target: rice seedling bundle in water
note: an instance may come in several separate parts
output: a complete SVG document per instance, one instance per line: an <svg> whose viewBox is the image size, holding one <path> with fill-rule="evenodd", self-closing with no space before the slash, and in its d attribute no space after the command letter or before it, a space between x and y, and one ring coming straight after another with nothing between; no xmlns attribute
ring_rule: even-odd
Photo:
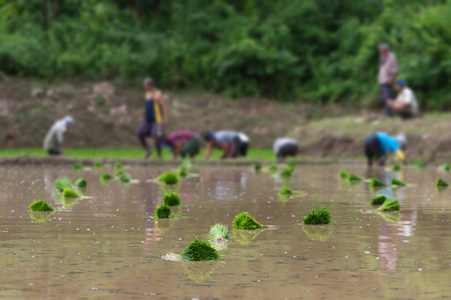
<svg viewBox="0 0 451 300"><path fill-rule="evenodd" d="M122 183L129 183L131 181L131 177L127 174L125 173L121 173L118 177L118 181Z"/></svg>
<svg viewBox="0 0 451 300"><path fill-rule="evenodd" d="M72 186L72 185L71 181L67 178L56 178L53 184L54 188L62 192L65 188L71 188Z"/></svg>
<svg viewBox="0 0 451 300"><path fill-rule="evenodd" d="M330 224L331 220L331 215L329 211L324 207L320 207L316 209L314 207L307 215L303 220L303 224L310 225L325 225Z"/></svg>
<svg viewBox="0 0 451 300"><path fill-rule="evenodd" d="M169 206L179 206L181 202L181 200L178 194L174 192L170 192L172 193L168 193L163 196L163 203Z"/></svg>
<svg viewBox="0 0 451 300"><path fill-rule="evenodd" d="M100 179L105 181L113 179L113 176L108 173L104 171L104 173L103 171L100 175Z"/></svg>
<svg viewBox="0 0 451 300"><path fill-rule="evenodd" d="M339 173L339 177L343 179L347 179L349 175L350 174L342 170L340 170Z"/></svg>
<svg viewBox="0 0 451 300"><path fill-rule="evenodd" d="M291 167L286 167L281 171L280 176L283 177L291 177L294 171L295 170Z"/></svg>
<svg viewBox="0 0 451 300"><path fill-rule="evenodd" d="M385 195L379 195L371 199L371 205L382 205L386 200L387 199Z"/></svg>
<svg viewBox="0 0 451 300"><path fill-rule="evenodd" d="M261 170L262 168L263 167L261 163L256 163L254 166L254 170L257 172Z"/></svg>
<svg viewBox="0 0 451 300"><path fill-rule="evenodd" d="M210 230L209 235L210 240L215 241L224 241L228 239L229 239L228 228L226 225L224 225L216 223L215 225L211 226Z"/></svg>
<svg viewBox="0 0 451 300"><path fill-rule="evenodd" d="M172 212L171 208L167 205L166 204L162 204L158 206L155 211L155 215L159 218L169 218Z"/></svg>
<svg viewBox="0 0 451 300"><path fill-rule="evenodd" d="M101 168L103 165L103 163L99 161L95 161L97 162L93 162L95 163L93 164L95 168Z"/></svg>
<svg viewBox="0 0 451 300"><path fill-rule="evenodd" d="M347 180L350 181L361 181L364 180L360 177L352 173L348 173L348 175Z"/></svg>
<svg viewBox="0 0 451 300"><path fill-rule="evenodd" d="M284 185L284 187L283 185L281 189L280 189L278 194L281 195L292 195L293 193L293 191Z"/></svg>
<svg viewBox="0 0 451 300"><path fill-rule="evenodd" d="M87 180L84 178L80 178L75 182L75 186L80 187L86 187L87 185Z"/></svg>
<svg viewBox="0 0 451 300"><path fill-rule="evenodd" d="M400 210L400 204L398 200L393 198L389 198L388 200L387 198L378 210L387 212L398 211Z"/></svg>
<svg viewBox="0 0 451 300"><path fill-rule="evenodd" d="M449 184L440 178L438 178L435 183L435 186L438 187L448 187L449 185Z"/></svg>
<svg viewBox="0 0 451 300"><path fill-rule="evenodd" d="M233 227L237 229L252 230L259 229L262 227L261 224L257 222L254 218L247 213L243 212L236 216L233 222Z"/></svg>
<svg viewBox="0 0 451 300"><path fill-rule="evenodd" d="M54 208L50 206L47 202L41 199L33 202L30 206L31 211L53 211L54 209Z"/></svg>
<svg viewBox="0 0 451 300"><path fill-rule="evenodd" d="M184 251L181 255L183 260L192 261L201 261L214 260L219 258L218 252L208 243L201 240L197 239L190 243L190 244Z"/></svg>
<svg viewBox="0 0 451 300"><path fill-rule="evenodd" d="M115 162L114 165L115 170L118 170L123 168L123 164L118 162Z"/></svg>
<svg viewBox="0 0 451 300"><path fill-rule="evenodd" d="M393 166L392 170L395 172L397 172L401 170L401 164L398 162L396 162Z"/></svg>
<svg viewBox="0 0 451 300"><path fill-rule="evenodd" d="M78 162L75 162L73 165L73 169L76 171L78 171L83 170L83 166Z"/></svg>
<svg viewBox="0 0 451 300"><path fill-rule="evenodd" d="M62 196L66 198L78 198L81 196L75 192L72 188L65 188L62 193Z"/></svg>
<svg viewBox="0 0 451 300"><path fill-rule="evenodd" d="M401 186L406 186L406 184L402 181L398 179L394 178L391 179L391 183L392 185Z"/></svg>
<svg viewBox="0 0 451 300"><path fill-rule="evenodd" d="M178 182L178 178L176 174L171 172L167 172L163 174L157 179L159 180L166 184L171 185L177 184Z"/></svg>
<svg viewBox="0 0 451 300"><path fill-rule="evenodd" d="M277 172L278 168L276 164L275 165L274 163L270 165L269 170L271 172Z"/></svg>
<svg viewBox="0 0 451 300"><path fill-rule="evenodd" d="M375 178L372 178L370 181L370 186L373 187L385 187L386 185L385 183Z"/></svg>

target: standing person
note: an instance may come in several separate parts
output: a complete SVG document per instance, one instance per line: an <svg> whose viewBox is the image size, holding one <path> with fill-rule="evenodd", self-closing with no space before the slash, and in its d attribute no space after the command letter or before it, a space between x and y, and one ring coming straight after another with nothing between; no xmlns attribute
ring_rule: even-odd
<svg viewBox="0 0 451 300"><path fill-rule="evenodd" d="M145 91L145 101L144 99L145 108L144 119L139 128L137 133L140 141L143 147L146 151L144 158L146 159L151 155L151 151L145 138L150 137L154 138L155 144L159 158L161 158L162 139L164 135L163 124L167 124L168 117L167 116L167 108L163 98L162 92L155 88L153 79L149 78L144 79L143 84Z"/></svg>
<svg viewBox="0 0 451 300"><path fill-rule="evenodd" d="M70 116L67 116L62 119L55 122L47 133L43 143L43 147L49 155L54 156L58 156L63 154L62 148L64 140L64 134L70 126L74 123L74 119Z"/></svg>
<svg viewBox="0 0 451 300"><path fill-rule="evenodd" d="M179 155L184 159L187 155L191 158L199 154L200 150L201 139L200 135L194 132L186 130L181 131L177 131L172 133L166 137L165 142L169 144L172 149L173 155L173 159L176 159Z"/></svg>
<svg viewBox="0 0 451 300"><path fill-rule="evenodd" d="M273 145L273 150L275 154L278 159L284 159L289 156L296 156L298 151L298 143L294 139L288 138L279 138L277 139L276 139Z"/></svg>
<svg viewBox="0 0 451 300"><path fill-rule="evenodd" d="M418 112L418 106L416 98L413 92L407 85L405 81L401 79L397 81L396 85L396 89L398 92L398 97L394 100L392 99L388 100L388 105L394 113L398 114L404 119L413 118Z"/></svg>
<svg viewBox="0 0 451 300"><path fill-rule="evenodd" d="M250 141L249 137L245 134L241 132L239 132L238 135L239 135L240 143L240 147L238 151L239 155L245 157L246 157L250 146Z"/></svg>
<svg viewBox="0 0 451 300"><path fill-rule="evenodd" d="M385 133L381 132L377 132L367 137L365 141L365 154L367 158L368 167L371 167L373 160L378 162L376 163L381 166L385 165L387 155L394 152L401 161L405 161L405 155L403 152L407 145L407 138L403 135L398 135L397 137L393 137Z"/></svg>
<svg viewBox="0 0 451 300"><path fill-rule="evenodd" d="M388 101L391 97L393 85L396 79L396 76L398 72L398 64L396 56L390 51L388 44L379 44L379 51L381 56L380 65L378 76L378 81L381 87L381 95L382 99L385 109L385 113L386 117L392 117L392 111L388 105Z"/></svg>
<svg viewBox="0 0 451 300"><path fill-rule="evenodd" d="M211 155L212 151L214 147L221 149L223 152L221 159L230 158L236 158L238 155L241 148L241 140L238 132L226 130L221 131L216 131L218 132L208 131L204 136L204 138L207 143L206 153L205 155L205 159L209 159Z"/></svg>

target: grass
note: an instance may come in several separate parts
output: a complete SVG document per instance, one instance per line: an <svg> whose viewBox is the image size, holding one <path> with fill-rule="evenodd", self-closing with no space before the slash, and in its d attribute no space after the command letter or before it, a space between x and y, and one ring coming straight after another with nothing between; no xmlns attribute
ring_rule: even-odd
<svg viewBox="0 0 451 300"><path fill-rule="evenodd" d="M30 206L31 211L53 211L54 209L54 208L50 206L47 202L41 199L42 200L37 200L33 202Z"/></svg>
<svg viewBox="0 0 451 300"><path fill-rule="evenodd" d="M331 215L329 211L324 207L320 207L316 209L314 207L307 215L303 220L303 224L310 225L325 225L330 224L331 220Z"/></svg>
<svg viewBox="0 0 451 300"><path fill-rule="evenodd" d="M237 229L252 230L259 229L262 227L260 223L255 220L254 218L247 213L244 212L236 216L233 222L233 227Z"/></svg>
<svg viewBox="0 0 451 300"><path fill-rule="evenodd" d="M191 261L199 261L214 260L219 258L219 255L215 249L208 243L204 241L197 239L195 239L184 251L181 255L184 260Z"/></svg>

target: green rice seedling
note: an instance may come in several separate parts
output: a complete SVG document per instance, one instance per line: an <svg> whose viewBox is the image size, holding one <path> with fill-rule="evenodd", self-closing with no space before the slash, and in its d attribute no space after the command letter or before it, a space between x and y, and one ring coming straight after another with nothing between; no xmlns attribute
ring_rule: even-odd
<svg viewBox="0 0 451 300"><path fill-rule="evenodd" d="M121 173L117 178L120 183L130 183L131 181L131 179L130 175L129 175L125 173Z"/></svg>
<svg viewBox="0 0 451 300"><path fill-rule="evenodd" d="M339 178L343 179L347 179L349 175L350 174L342 170L340 170L339 173Z"/></svg>
<svg viewBox="0 0 451 300"><path fill-rule="evenodd" d="M269 171L275 173L273 172L277 172L278 168L276 164L274 163L270 165L269 170Z"/></svg>
<svg viewBox="0 0 451 300"><path fill-rule="evenodd" d="M451 164L447 163L443 164L441 167L444 171L449 172L451 169Z"/></svg>
<svg viewBox="0 0 451 300"><path fill-rule="evenodd" d="M169 206L179 206L181 202L181 200L178 194L174 192L170 192L172 193L166 193L163 197L163 203Z"/></svg>
<svg viewBox="0 0 451 300"><path fill-rule="evenodd" d="M416 164L417 168L422 169L424 169L426 165L427 164L423 161L420 161Z"/></svg>
<svg viewBox="0 0 451 300"><path fill-rule="evenodd" d="M156 207L155 214L157 218L169 218L172 212L171 208L167 205L166 204L162 204Z"/></svg>
<svg viewBox="0 0 451 300"><path fill-rule="evenodd" d="M386 185L385 183L375 178L372 178L370 181L370 187L385 187Z"/></svg>
<svg viewBox="0 0 451 300"><path fill-rule="evenodd" d="M115 170L123 169L123 164L119 162L115 162L114 165Z"/></svg>
<svg viewBox="0 0 451 300"><path fill-rule="evenodd" d="M65 188L72 187L72 185L71 181L67 178L57 178L53 183L54 188L60 191L63 191L64 189Z"/></svg>
<svg viewBox="0 0 451 300"><path fill-rule="evenodd" d="M287 164L289 167L294 168L295 168L296 164L296 160L294 158L290 158L289 160L288 158Z"/></svg>
<svg viewBox="0 0 451 300"><path fill-rule="evenodd" d="M371 199L371 205L382 205L386 200L387 199L385 195L379 195Z"/></svg>
<svg viewBox="0 0 451 300"><path fill-rule="evenodd" d="M178 168L177 173L180 177L186 177L188 175L188 171L186 166L184 165L182 165Z"/></svg>
<svg viewBox="0 0 451 300"><path fill-rule="evenodd" d="M62 196L66 198L79 198L80 196L79 194L75 192L72 188L65 188L62 193Z"/></svg>
<svg viewBox="0 0 451 300"><path fill-rule="evenodd" d="M352 173L348 173L348 175L347 180L350 181L362 181L364 180L360 177Z"/></svg>
<svg viewBox="0 0 451 300"><path fill-rule="evenodd" d="M386 199L382 205L380 206L378 210L381 211L388 212L395 211L399 211L400 209L400 204L398 200L393 198L388 198L390 199Z"/></svg>
<svg viewBox="0 0 451 300"><path fill-rule="evenodd" d="M199 261L214 260L219 258L219 255L217 251L208 243L204 241L197 239L195 239L184 251L181 255L184 260L189 261Z"/></svg>
<svg viewBox="0 0 451 300"><path fill-rule="evenodd" d="M83 170L83 166L78 162L75 162L73 165L73 169L76 171L80 171Z"/></svg>
<svg viewBox="0 0 451 300"><path fill-rule="evenodd" d="M93 165L94 165L95 168L99 168L103 167L103 163L99 161L95 161Z"/></svg>
<svg viewBox="0 0 451 300"><path fill-rule="evenodd" d="M166 184L171 185L177 184L179 180L176 174L172 172L167 172L158 177L158 180Z"/></svg>
<svg viewBox="0 0 451 300"><path fill-rule="evenodd" d="M400 163L398 162L396 162L393 166L392 171L396 172L400 171L402 167Z"/></svg>
<svg viewBox="0 0 451 300"><path fill-rule="evenodd" d="M123 174L125 174L125 172L121 169L117 169L119 170L115 171L114 177L116 177L116 178Z"/></svg>
<svg viewBox="0 0 451 300"><path fill-rule="evenodd" d="M280 176L283 177L291 177L294 171L295 170L291 167L286 167L280 172Z"/></svg>
<svg viewBox="0 0 451 300"><path fill-rule="evenodd" d="M216 223L215 225L211 226L209 234L209 237L211 241L225 241L229 239L228 228L226 225L221 225L223 224Z"/></svg>
<svg viewBox="0 0 451 300"><path fill-rule="evenodd" d="M233 222L233 227L237 229L252 230L259 229L263 226L261 224L257 222L254 218L247 213L243 212L236 216Z"/></svg>
<svg viewBox="0 0 451 300"><path fill-rule="evenodd" d="M438 178L435 183L435 186L438 187L448 187L449 185L449 184L440 178Z"/></svg>
<svg viewBox="0 0 451 300"><path fill-rule="evenodd" d="M331 220L331 215L329 211L324 207L320 207L316 209L314 207L307 215L303 220L303 224L310 225L325 225L330 224Z"/></svg>
<svg viewBox="0 0 451 300"><path fill-rule="evenodd" d="M84 178L80 178L75 182L75 186L80 187L86 187L87 185L87 180Z"/></svg>
<svg viewBox="0 0 451 300"><path fill-rule="evenodd" d="M53 211L54 209L54 208L50 206L47 202L41 199L33 202L30 206L31 211Z"/></svg>
<svg viewBox="0 0 451 300"><path fill-rule="evenodd" d="M261 170L263 166L261 163L255 163L254 166L254 170L257 172L261 171Z"/></svg>
<svg viewBox="0 0 451 300"><path fill-rule="evenodd" d="M289 188L284 185L279 191L278 195L293 195L293 191Z"/></svg>
<svg viewBox="0 0 451 300"><path fill-rule="evenodd" d="M100 179L103 181L106 181L114 179L113 178L113 176L108 173L104 171L104 173L103 171L100 175Z"/></svg>
<svg viewBox="0 0 451 300"><path fill-rule="evenodd" d="M402 181L396 178L392 178L391 181L391 185L402 186L407 186L405 185L407 184Z"/></svg>

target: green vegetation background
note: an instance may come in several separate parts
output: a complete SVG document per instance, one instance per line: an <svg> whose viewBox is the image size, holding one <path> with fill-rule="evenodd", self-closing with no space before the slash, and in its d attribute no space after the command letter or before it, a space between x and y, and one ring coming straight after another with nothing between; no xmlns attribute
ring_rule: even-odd
<svg viewBox="0 0 451 300"><path fill-rule="evenodd" d="M138 84L144 76L151 74L160 86L167 88L187 88L213 91L232 97L263 96L281 100L299 100L319 103L339 101L354 103L374 99L378 94L376 76L379 60L377 45L381 42L388 42L397 54L401 67L400 74L414 89L424 108L440 110L451 106L451 0L248 0L62 0L0 0L0 71L7 75L55 81L78 78L91 80L116 79Z"/></svg>

